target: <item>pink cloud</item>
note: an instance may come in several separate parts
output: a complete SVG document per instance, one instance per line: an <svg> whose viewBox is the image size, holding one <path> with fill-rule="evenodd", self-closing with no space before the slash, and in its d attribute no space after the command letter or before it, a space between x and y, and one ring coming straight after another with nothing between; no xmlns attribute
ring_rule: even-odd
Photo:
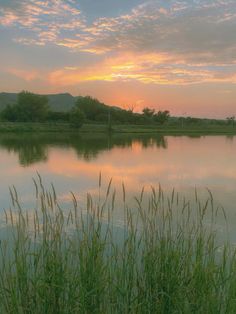
<svg viewBox="0 0 236 314"><path fill-rule="evenodd" d="M41 77L39 71L33 70L26 70L14 68L10 68L5 71L7 72L26 81L32 81Z"/></svg>

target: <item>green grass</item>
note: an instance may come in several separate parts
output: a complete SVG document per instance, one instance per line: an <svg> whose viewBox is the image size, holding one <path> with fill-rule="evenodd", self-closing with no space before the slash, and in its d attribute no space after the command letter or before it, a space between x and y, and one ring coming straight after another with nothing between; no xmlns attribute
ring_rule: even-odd
<svg viewBox="0 0 236 314"><path fill-rule="evenodd" d="M210 134L236 134L236 127L232 127L231 125L227 125L207 124L199 123L192 125L187 125L187 124L182 127L181 125L157 125L149 124L145 125L125 124L112 124L110 128L110 132L117 134L122 134L126 133L135 134L145 134L143 133L152 134L163 134L167 135L178 134L201 134L205 135ZM9 132L28 132L32 133L47 132L69 133L76 132L89 134L87 133L108 133L108 129L109 129L107 124L91 123L87 123L83 125L80 129L73 128L69 123L61 122L50 122L41 123L23 122L5 122L1 121L0 124L0 133Z"/></svg>
<svg viewBox="0 0 236 314"><path fill-rule="evenodd" d="M99 178L98 197L87 194L87 206L80 206L72 193L71 198L71 209L62 210L54 190L46 191L40 178L36 185L36 204L34 210L24 210L19 203L16 191L11 189L12 209L5 212L6 223L5 228L7 235L0 243L0 313L155 313L236 313L236 264L235 253L229 244L222 245L217 237L216 224L219 215L225 215L223 210L215 209L211 193L207 202L201 202L196 194L195 202L191 204L185 200L180 201L181 197L173 191L169 197L165 197L160 187L148 196L142 192L136 199L136 207L128 207L124 186L122 201L116 201L116 193L110 183L104 194ZM115 217L118 211L123 214L119 215L121 222L118 227Z"/></svg>

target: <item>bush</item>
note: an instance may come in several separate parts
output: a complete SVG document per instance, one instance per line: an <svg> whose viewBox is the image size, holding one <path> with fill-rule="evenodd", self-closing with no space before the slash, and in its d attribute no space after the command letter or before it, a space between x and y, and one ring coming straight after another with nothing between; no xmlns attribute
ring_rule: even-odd
<svg viewBox="0 0 236 314"><path fill-rule="evenodd" d="M76 107L72 109L70 113L70 122L71 126L78 128L82 127L83 124L85 119L85 114L77 107Z"/></svg>

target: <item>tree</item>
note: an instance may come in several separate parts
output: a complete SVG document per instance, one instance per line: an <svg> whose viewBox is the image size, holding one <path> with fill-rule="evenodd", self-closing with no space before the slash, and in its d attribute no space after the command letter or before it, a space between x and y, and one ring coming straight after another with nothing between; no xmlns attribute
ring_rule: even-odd
<svg viewBox="0 0 236 314"><path fill-rule="evenodd" d="M166 111L159 111L154 115L154 119L157 123L162 124L163 124L168 121L168 120L170 116L170 114L168 110L164 110Z"/></svg>
<svg viewBox="0 0 236 314"><path fill-rule="evenodd" d="M144 116L149 117L147 118L152 118L153 117L155 113L155 109L150 109L152 108L145 107L142 111Z"/></svg>
<svg viewBox="0 0 236 314"><path fill-rule="evenodd" d="M86 97L79 97L76 102L75 106L77 106L80 110L84 112L85 116L88 120L93 120L93 121L97 119L96 117L99 115L108 113L108 106L107 106L100 102L96 99L89 96L84 96Z"/></svg>
<svg viewBox="0 0 236 314"><path fill-rule="evenodd" d="M14 122L18 120L18 115L19 115L18 111L18 107L15 103L15 105L8 105L2 110L1 114L1 118L6 121Z"/></svg>
<svg viewBox="0 0 236 314"><path fill-rule="evenodd" d="M230 116L232 117L227 117L226 119L229 125L230 125L234 126L235 118L235 116Z"/></svg>
<svg viewBox="0 0 236 314"><path fill-rule="evenodd" d="M48 99L46 96L38 95L26 91L22 91L22 92L18 94L17 104L18 108L18 121L29 121L34 122L39 121L43 121L46 119L49 109L48 103Z"/></svg>
<svg viewBox="0 0 236 314"><path fill-rule="evenodd" d="M70 115L70 122L73 127L80 128L82 126L85 119L85 114L76 106L71 110Z"/></svg>

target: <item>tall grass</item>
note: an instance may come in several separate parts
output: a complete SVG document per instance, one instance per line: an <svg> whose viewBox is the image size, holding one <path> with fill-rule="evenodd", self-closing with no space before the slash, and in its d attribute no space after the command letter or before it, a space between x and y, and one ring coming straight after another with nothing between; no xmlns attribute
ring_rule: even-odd
<svg viewBox="0 0 236 314"><path fill-rule="evenodd" d="M62 211L53 186L50 192L45 190L40 178L36 185L36 204L34 210L28 211L22 209L15 189L11 189L12 208L5 212L7 239L0 241L0 313L155 313L236 313L236 264L235 253L228 244L220 245L216 233L215 224L218 215L225 214L214 208L212 195L204 204L200 202L197 195L195 201L192 205L184 199L180 202L180 196L173 191L169 197L165 197L161 188L153 189L147 200L144 191L136 199L136 207L128 207L125 190L123 186L123 201L116 202L116 197L110 182L103 198L100 176L98 198L93 198L88 193L86 207L81 209L74 195L71 195L72 204L70 209ZM122 223L117 225L114 216L117 209L122 213Z"/></svg>

